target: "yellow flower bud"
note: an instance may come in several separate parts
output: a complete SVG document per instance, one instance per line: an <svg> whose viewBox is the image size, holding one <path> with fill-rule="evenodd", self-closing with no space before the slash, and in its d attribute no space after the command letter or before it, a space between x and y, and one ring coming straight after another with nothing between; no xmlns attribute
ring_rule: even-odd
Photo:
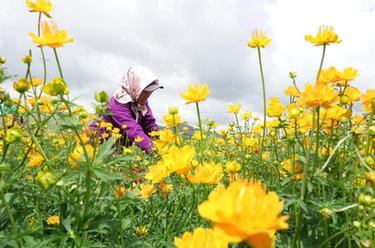
<svg viewBox="0 0 375 248"><path fill-rule="evenodd" d="M32 57L30 55L26 55L26 56L22 58L22 62L26 64L31 64L32 60Z"/></svg>
<svg viewBox="0 0 375 248"><path fill-rule="evenodd" d="M28 81L24 79L21 79L13 83L13 89L22 94L29 90L31 86L29 82Z"/></svg>
<svg viewBox="0 0 375 248"><path fill-rule="evenodd" d="M67 90L67 85L60 77L56 77L56 78L49 82L44 85L43 90L47 95L54 96L65 94Z"/></svg>
<svg viewBox="0 0 375 248"><path fill-rule="evenodd" d="M107 93L105 91L101 91L95 94L95 100L100 103L107 103L109 101L109 97Z"/></svg>

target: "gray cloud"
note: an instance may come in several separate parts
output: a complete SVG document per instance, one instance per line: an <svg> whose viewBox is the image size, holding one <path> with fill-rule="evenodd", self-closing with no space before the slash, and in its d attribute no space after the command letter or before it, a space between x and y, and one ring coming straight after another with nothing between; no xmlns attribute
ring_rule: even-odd
<svg viewBox="0 0 375 248"><path fill-rule="evenodd" d="M288 71L297 71L301 85L312 79L319 61L320 50L303 41L303 35L307 33L315 33L319 24L328 22L335 25L347 44L329 47L327 55L326 65L352 66L361 70L361 88L371 87L370 81L375 76L370 66L374 57L374 33L364 32L361 37L350 36L354 24L348 25L349 21L359 25L366 21L374 20L370 1L331 1L341 5L340 12L336 11L334 17L326 18L327 14L336 7L327 3L325 10L309 11L314 2L319 6L323 1L300 1L287 0L251 1L241 0L233 1L195 0L187 1L165 0L154 1L134 0L81 1L65 0L55 0L56 9L51 13L60 28L66 29L76 41L58 50L65 76L73 96L79 96L78 102L90 107L93 102L93 92L104 89L111 93L116 89L122 74L132 65L146 65L158 75L166 89L155 92L150 100L155 113L160 122L169 105L179 105L186 121L196 123L195 109L193 105L185 105L178 93L187 89L189 83L207 83L212 90L211 96L201 106L204 117L214 119L223 124L233 118L226 113L227 104L240 102L247 111L262 112L262 97L258 63L256 50L247 48L247 42L253 29L260 28L274 40L267 48L262 50L268 98L275 95L282 96L284 90L290 83ZM30 31L36 31L37 14L27 13L24 1L0 0L1 9L0 40L0 54L8 58L9 72L23 74L24 66L19 60L31 47L34 54L34 61L40 60L39 51L26 34ZM51 51L47 51L49 71L49 79L57 75L56 65ZM42 76L42 64L34 63L34 74ZM352 49L356 41L363 43ZM352 13L352 18L347 17L348 13Z"/></svg>

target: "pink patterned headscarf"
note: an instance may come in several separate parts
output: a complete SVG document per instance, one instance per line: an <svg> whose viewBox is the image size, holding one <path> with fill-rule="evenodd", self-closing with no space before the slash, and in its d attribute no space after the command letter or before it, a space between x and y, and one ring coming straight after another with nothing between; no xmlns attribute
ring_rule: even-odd
<svg viewBox="0 0 375 248"><path fill-rule="evenodd" d="M119 102L125 104L129 102L136 102L136 101L143 90L152 83L158 84L158 79L149 69L145 67L140 66L138 67L130 67L127 73L122 78L121 83L121 87L116 91L115 95L115 99Z"/></svg>
<svg viewBox="0 0 375 248"><path fill-rule="evenodd" d="M136 116L137 122L139 118L139 113L145 115L147 111L146 105L141 105L136 103L136 101L143 90L152 83L159 84L158 79L150 70L145 67L140 66L138 67L130 67L127 73L123 76L121 81L121 85L114 95L116 101L120 103L125 104L130 102L135 103L131 105L132 109Z"/></svg>

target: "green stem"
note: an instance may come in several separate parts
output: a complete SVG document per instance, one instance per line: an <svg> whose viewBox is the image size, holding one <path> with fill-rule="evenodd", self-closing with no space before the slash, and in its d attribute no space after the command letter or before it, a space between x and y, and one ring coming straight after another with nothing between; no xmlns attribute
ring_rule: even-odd
<svg viewBox="0 0 375 248"><path fill-rule="evenodd" d="M16 240L17 246L18 247L22 247L22 244L19 238L18 230L17 225L15 221L12 213L8 202L6 201L5 196L6 195L2 194L2 201L6 209L6 210L8 217L9 218L13 229L13 233Z"/></svg>
<svg viewBox="0 0 375 248"><path fill-rule="evenodd" d="M324 44L323 47L322 55L320 64L316 79L316 82L318 82L322 68L325 55L326 48L326 44Z"/></svg>
<svg viewBox="0 0 375 248"><path fill-rule="evenodd" d="M60 62L58 57L56 48L53 48L54 53L57 65L58 65L58 67L61 79L65 80L64 79L61 67Z"/></svg>
<svg viewBox="0 0 375 248"><path fill-rule="evenodd" d="M262 158L262 156L264 141L266 133L266 94L265 83L263 70L261 56L260 48L258 47L257 49L258 53L258 57L260 70L262 83L263 101L263 119L264 117L263 124L263 131L261 143L260 148L260 161Z"/></svg>

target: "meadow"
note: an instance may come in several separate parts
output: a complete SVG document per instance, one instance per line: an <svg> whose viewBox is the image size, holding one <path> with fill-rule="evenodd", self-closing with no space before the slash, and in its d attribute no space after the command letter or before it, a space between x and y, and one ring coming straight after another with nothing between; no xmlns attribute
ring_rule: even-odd
<svg viewBox="0 0 375 248"><path fill-rule="evenodd" d="M35 43L34 54L30 52L19 61L25 65L24 76L14 78L4 56L0 58L0 247L255 247L375 247L375 89L360 90L354 85L359 72L353 67L337 68L333 65L324 65L326 51L332 46L339 46L340 38L331 26L320 26L317 33L304 37L322 57L314 70L316 77L310 82L299 82L297 73L290 71L290 86L281 93L288 96L289 102L283 104L278 96L267 98L262 51L273 41L259 30L254 31L247 44L252 56L258 57L260 75L263 93L263 113L259 115L243 110L240 104L229 105L222 113L234 117L225 129L217 129L218 123L201 115L200 106L210 99L210 93L216 90L207 84L189 84L181 96L191 108L196 109L197 124L184 122L177 106L171 106L163 117L165 129L149 133L155 145L151 156L142 151L137 145L141 138L134 139L131 146L124 147L120 145L121 131L126 132L127 126L117 127L102 120L103 115L110 114L108 109L109 95L104 91L94 88L95 112L91 112L70 99L69 82L74 79L65 78L59 59L65 45L74 45L74 40L65 29L59 29L50 14L54 4L47 0L26 1L25 9L35 16L36 33L30 32L28 37ZM55 60L47 64L44 53L48 49L52 49ZM16 98L11 97L1 84L12 84ZM34 75L32 66L43 66L44 75ZM51 66L57 66L59 74L51 76L47 72ZM97 130L89 130L87 126L96 121ZM42 65L34 63L36 56L42 56Z"/></svg>

